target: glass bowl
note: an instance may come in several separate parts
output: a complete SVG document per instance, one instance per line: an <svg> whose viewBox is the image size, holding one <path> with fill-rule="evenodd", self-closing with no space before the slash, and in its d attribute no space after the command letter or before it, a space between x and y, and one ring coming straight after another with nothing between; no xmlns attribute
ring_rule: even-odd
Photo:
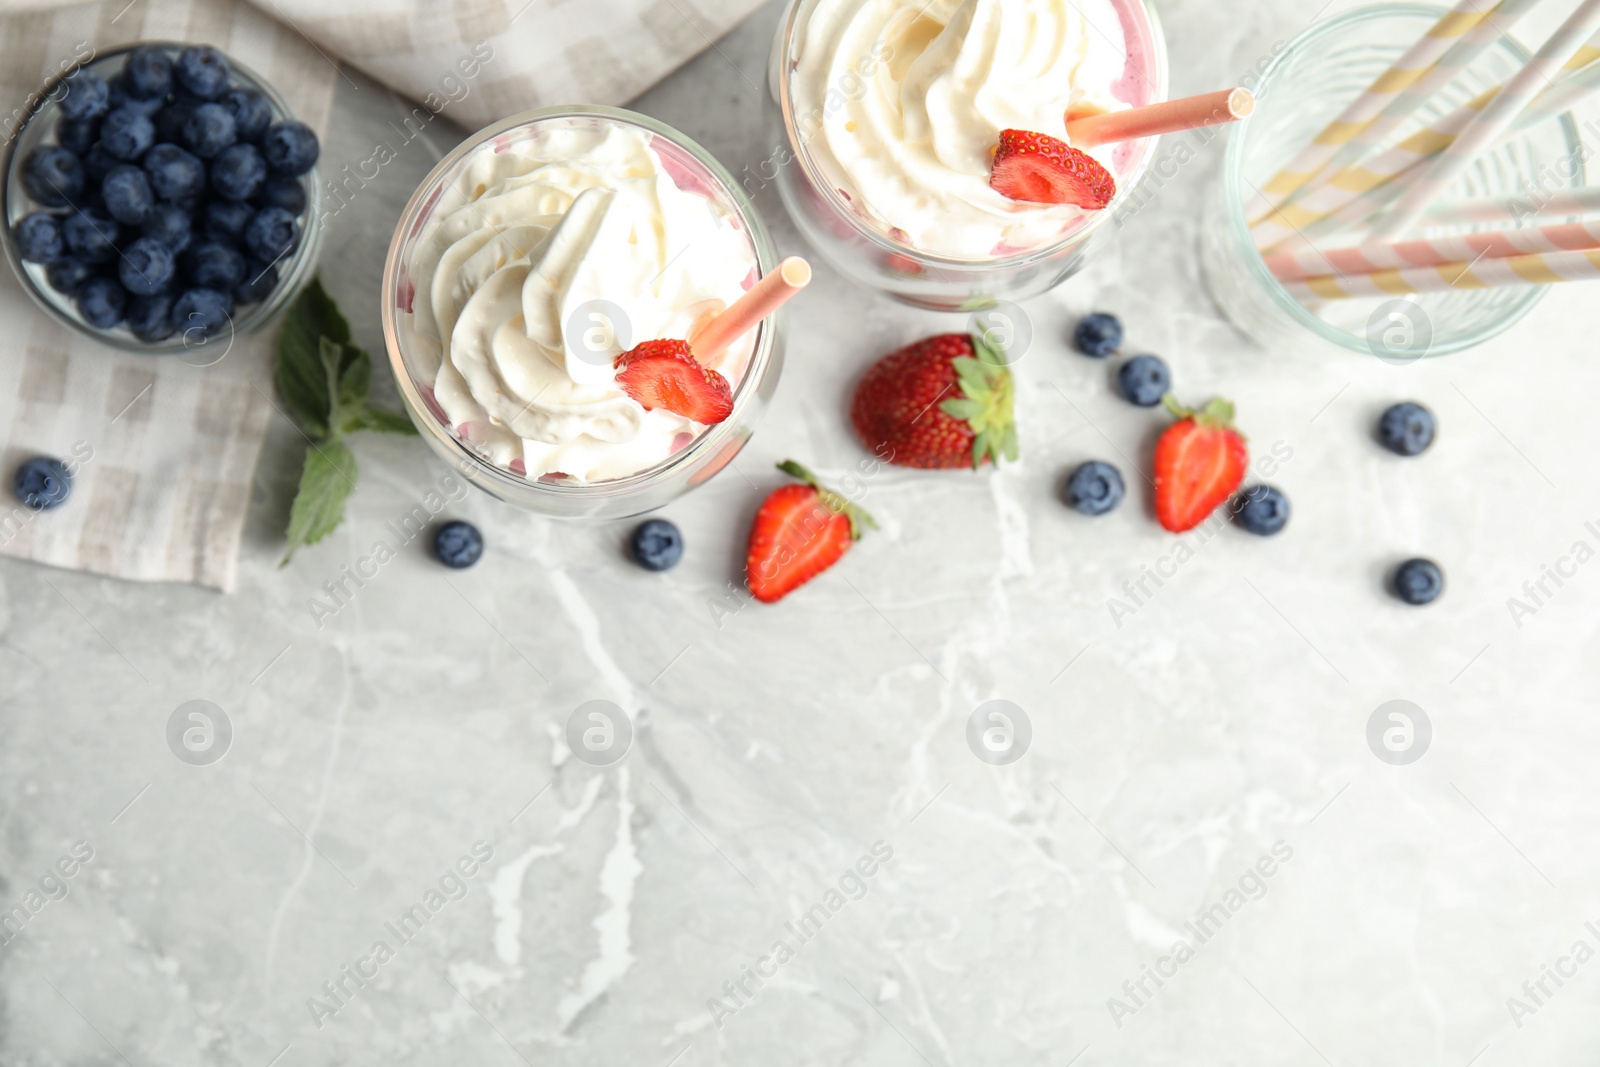
<svg viewBox="0 0 1600 1067"><path fill-rule="evenodd" d="M1254 115L1231 131L1221 178L1212 194L1202 230L1201 257L1210 291L1223 312L1240 330L1266 346L1352 351L1397 363L1457 352L1484 342L1521 320L1545 294L1545 286L1468 289L1400 297L1328 300L1315 309L1302 304L1270 273L1253 239L1246 216L1252 198L1267 181L1445 13L1445 8L1418 4L1385 4L1353 10L1315 25L1290 43L1262 74ZM1464 168L1446 194L1447 199L1521 195L1525 187L1544 188L1561 163L1570 165L1572 186L1583 187L1585 149L1570 113L1512 135ZM1447 87L1419 109L1416 120L1389 138L1392 143L1464 104L1484 90L1504 81L1527 64L1528 52L1503 35ZM1418 231L1425 238L1465 230L1434 228Z"/></svg>
<svg viewBox="0 0 1600 1067"><path fill-rule="evenodd" d="M52 288L47 281L45 265L22 261L12 228L24 216L41 208L28 197L21 180L21 165L31 152L53 136L64 81L78 70L91 70L108 80L121 70L129 53L138 47L157 46L174 55L191 45L178 42L140 41L101 53L49 80L32 99L33 103L7 147L3 196L5 225L0 243L22 286L41 308L62 324L97 341L125 351L155 355L180 353L207 343L182 330L159 342L146 343L119 326L104 330L85 322L71 297ZM322 194L315 167L300 177L308 202L299 219L301 232L298 247L279 263L279 282L271 294L230 317L230 328L221 333L247 334L258 332L274 320L314 274L321 241ZM233 75L229 83L260 91L271 107L274 121L296 118L283 97L261 77L229 55Z"/></svg>
<svg viewBox="0 0 1600 1067"><path fill-rule="evenodd" d="M389 361L408 413L431 448L475 486L515 506L558 518L619 519L653 510L706 481L728 465L742 449L775 393L782 365L782 311L759 324L746 371L734 388L734 408L728 419L711 427L660 463L621 478L586 483L551 475L534 479L500 465L456 431L433 396L432 376L423 370L436 360L434 343L419 339L412 327L412 301L418 298L409 272L414 252L447 188L461 181L479 150L500 151L552 129L620 126L643 132L679 188L707 197L748 240L758 275L765 276L778 265L774 246L757 212L718 161L685 135L651 118L628 111L598 106L557 106L520 113L479 131L442 159L414 193L397 225L385 265L381 314Z"/></svg>
<svg viewBox="0 0 1600 1067"><path fill-rule="evenodd" d="M808 144L814 135L816 117L799 114L791 78L806 21L820 0L789 0L769 57L768 123L781 145L751 181L774 182L798 229L826 260L847 277L911 305L939 311L971 311L993 306L1000 301L1020 301L1052 289L1082 269L1099 236L1111 230L1114 222L1143 206L1137 192L1152 163L1160 138L1146 137L1119 145L1116 198L1105 209L1088 215L1053 242L1018 253L990 259L967 260L924 252L897 238L894 231L858 210ZM1147 0L1113 0L1127 35L1136 42L1138 65L1130 59L1137 106L1167 99L1168 65L1164 39L1154 6ZM834 87L833 92L848 94L865 91L864 79L879 61L874 53L858 62L854 85Z"/></svg>

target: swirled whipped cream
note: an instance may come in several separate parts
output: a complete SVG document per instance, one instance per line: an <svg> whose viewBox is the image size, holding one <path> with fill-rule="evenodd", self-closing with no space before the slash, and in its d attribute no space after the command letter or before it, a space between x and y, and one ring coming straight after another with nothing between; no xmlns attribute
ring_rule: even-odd
<svg viewBox="0 0 1600 1067"><path fill-rule="evenodd" d="M1065 119L1127 107L1130 69L1128 34L1113 0L817 0L797 40L791 86L799 138L858 210L919 251L955 258L983 260L1037 247L1072 229L1087 212L1073 205L1042 205L1011 200L989 186L991 163L1001 129L1023 129L1068 141ZM1115 145L1089 151L1115 175Z"/></svg>
<svg viewBox="0 0 1600 1067"><path fill-rule="evenodd" d="M610 124L542 131L530 140L506 136L481 146L447 187L414 247L408 275L414 290L410 326L424 356L417 376L431 388L433 404L458 435L498 465L533 478L559 474L583 483L622 478L655 465L692 442L705 427L666 410L646 410L616 385L612 362L617 354L645 340L689 337L695 327L732 304L756 278L757 262L749 239L722 207L695 189L696 180L683 166L670 170L644 130ZM754 346L752 333L709 362L737 390Z"/></svg>

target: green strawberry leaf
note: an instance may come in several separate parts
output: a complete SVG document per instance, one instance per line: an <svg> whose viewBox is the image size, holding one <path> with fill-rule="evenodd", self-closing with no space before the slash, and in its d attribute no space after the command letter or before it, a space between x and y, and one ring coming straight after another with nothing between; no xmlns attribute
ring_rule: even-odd
<svg viewBox="0 0 1600 1067"><path fill-rule="evenodd" d="M970 341L979 358L958 357L950 361L963 396L944 401L939 409L952 418L965 422L974 435L972 447L973 465L975 470L987 459L997 464L1002 459L1015 460L1019 453L1014 420L1014 381L1008 367L1004 365L997 350L982 336L974 335Z"/></svg>
<svg viewBox="0 0 1600 1067"><path fill-rule="evenodd" d="M940 410L954 418L969 423L984 411L984 405L978 400L959 398L954 398L940 403Z"/></svg>
<svg viewBox="0 0 1600 1067"><path fill-rule="evenodd" d="M292 506L287 534L288 547L280 566L286 565L298 548L321 541L344 520L345 501L354 490L358 469L355 456L341 440L335 439L308 448L297 494Z"/></svg>

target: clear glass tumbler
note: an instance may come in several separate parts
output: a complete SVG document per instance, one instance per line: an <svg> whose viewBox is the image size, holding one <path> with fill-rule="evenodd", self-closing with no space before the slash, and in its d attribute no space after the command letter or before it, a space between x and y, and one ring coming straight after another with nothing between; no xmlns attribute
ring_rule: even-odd
<svg viewBox="0 0 1600 1067"><path fill-rule="evenodd" d="M497 464L456 431L433 396L431 380L420 369L429 365L423 345L411 328L414 287L409 273L415 247L428 227L445 189L461 181L476 152L503 151L557 128L600 128L612 123L643 132L678 188L708 198L746 239L761 276L773 270L779 260L760 217L723 167L704 149L678 131L645 116L618 109L594 106L546 108L519 114L479 131L442 159L413 195L397 226L387 258L383 286L382 322L391 366L409 414L427 443L475 486L514 505L555 517L613 519L649 512L710 479L738 455L775 392L782 364L781 312L760 324L745 374L734 387L734 412L656 465L617 479L588 482L550 475L535 479Z"/></svg>
<svg viewBox="0 0 1600 1067"><path fill-rule="evenodd" d="M1096 238L1112 228L1112 220L1137 202L1134 193L1153 160L1158 137L1128 142L1117 155L1117 196L1107 208L1084 216L1048 243L1018 253L976 261L928 253L910 245L898 233L852 203L840 176L832 175L809 145L819 128L819 116L802 114L796 104L793 80L801 38L819 0L789 0L770 56L768 109L772 128L782 131L783 144L763 168L758 181L774 181L795 224L821 256L847 277L913 305L941 311L971 311L993 306L1000 301L1018 301L1051 290L1081 269ZM1111 0L1129 45L1127 82L1135 105L1163 101L1167 94L1167 55L1157 16L1149 0ZM864 81L833 88L846 95L864 91ZM1095 26L1096 39L1112 44L1103 27ZM869 68L876 57L862 57Z"/></svg>
<svg viewBox="0 0 1600 1067"><path fill-rule="evenodd" d="M1257 105L1252 117L1231 130L1222 173L1209 202L1202 235L1202 260L1210 290L1221 309L1241 331L1268 347L1352 351L1399 363L1469 349L1508 328L1528 313L1546 292L1543 286L1469 289L1400 297L1328 300L1313 308L1302 304L1272 276L1256 247L1246 218L1259 189L1445 13L1445 8L1418 4L1386 4L1355 10L1315 25L1287 46L1264 72L1256 89ZM1525 129L1482 155L1460 174L1446 195L1449 200L1525 194L1526 189L1584 185L1583 146L1571 114ZM1447 114L1519 71L1530 56L1504 35L1448 87L1426 103L1395 141ZM1466 228L1419 229L1418 236L1434 237Z"/></svg>

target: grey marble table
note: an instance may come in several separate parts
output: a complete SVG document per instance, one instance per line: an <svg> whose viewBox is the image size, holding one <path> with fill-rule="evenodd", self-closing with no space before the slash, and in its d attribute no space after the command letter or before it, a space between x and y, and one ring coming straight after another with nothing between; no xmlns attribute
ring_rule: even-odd
<svg viewBox="0 0 1600 1067"><path fill-rule="evenodd" d="M1018 368L1023 461L984 475L880 471L865 492L883 527L821 581L777 607L748 604L736 592L747 522L785 456L837 475L862 457L844 415L849 382L881 352L961 322L871 297L824 269L800 305L778 402L734 468L667 510L691 545L683 566L657 577L623 561L625 526L560 526L473 494L448 508L486 530L489 555L471 572L447 573L413 542L320 628L308 605L448 473L415 439L358 438L362 478L345 527L280 570L276 564L302 446L289 424L275 425L258 472L239 592L139 586L0 560L0 906L25 910L0 943L0 1064L23 1065L645 1064L1352 1065L1581 1064L1600 1055L1600 859L1593 846L1600 730L1594 713L1600 616L1600 486L1594 474L1594 289L1555 291L1525 324L1476 352L1406 367L1255 348L1219 318L1199 278L1194 246L1213 151L1161 192L1084 276L1029 306L1037 341ZM1158 419L1112 398L1106 366L1069 353L1064 333L1077 314L1103 306L1124 316L1137 346L1167 355L1187 396L1227 393L1296 509L1285 535L1172 539L1144 515L1143 492L1111 518L1088 522L1057 502L1063 471L1091 457L1146 471ZM772 152L759 95L776 8L768 7L635 105L687 131L739 171ZM375 352L377 284L387 236L407 192L459 134L439 124L408 146L333 224L323 274ZM1178 93L1229 84L1309 21L1309 4L1163 2ZM365 159L408 107L361 78L343 89L327 159ZM1420 461L1396 462L1370 440L1376 412L1408 397L1440 413L1441 441ZM590 699L631 711L632 747L609 767L574 758L565 724ZM1017 763L988 766L967 745L968 717L996 698L1025 709L1033 737ZM166 731L176 708L211 701L232 727L225 757L202 767L175 759ZM1392 766L1368 746L1369 719L1397 698L1422 708L1432 729L1423 759ZM1412 553L1440 558L1451 583L1439 604L1413 611L1383 595L1384 569ZM785 252L805 252L769 188L759 200Z"/></svg>

